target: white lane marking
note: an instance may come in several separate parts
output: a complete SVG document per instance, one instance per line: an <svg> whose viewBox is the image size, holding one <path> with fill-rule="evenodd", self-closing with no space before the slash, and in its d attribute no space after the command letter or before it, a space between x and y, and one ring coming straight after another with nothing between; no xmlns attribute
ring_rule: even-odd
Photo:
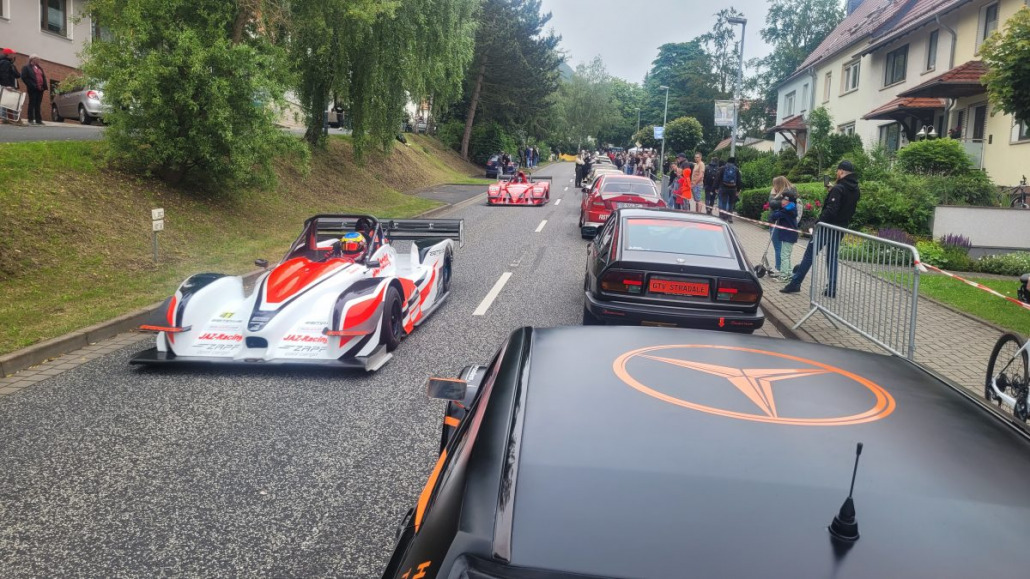
<svg viewBox="0 0 1030 579"><path fill-rule="evenodd" d="M511 272L504 272L473 313L473 316L484 316L505 285L512 274Z"/></svg>
<svg viewBox="0 0 1030 579"><path fill-rule="evenodd" d="M561 198L560 198L556 200L555 205L560 205L561 201Z"/></svg>
<svg viewBox="0 0 1030 579"><path fill-rule="evenodd" d="M568 182L573 183L574 181L574 179L570 179L570 181Z"/></svg>
<svg viewBox="0 0 1030 579"><path fill-rule="evenodd" d="M566 193L569 189L569 188L567 185L565 188L564 186L564 191L566 191Z"/></svg>
<svg viewBox="0 0 1030 579"><path fill-rule="evenodd" d="M534 232L538 233L542 231L545 226L547 222L545 218L539 225Z"/></svg>

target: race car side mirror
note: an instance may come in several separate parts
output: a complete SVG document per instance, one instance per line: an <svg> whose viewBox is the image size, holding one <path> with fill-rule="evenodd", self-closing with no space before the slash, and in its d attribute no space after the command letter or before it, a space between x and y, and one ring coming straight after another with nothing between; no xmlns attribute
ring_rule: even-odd
<svg viewBox="0 0 1030 579"><path fill-rule="evenodd" d="M269 264L267 260L263 259L258 259L254 261L254 264L258 267L265 269L267 269Z"/></svg>
<svg viewBox="0 0 1030 579"><path fill-rule="evenodd" d="M426 393L429 398L456 401L461 401L465 399L468 383L464 380L459 379L437 378L432 377L427 380L426 389Z"/></svg>
<svg viewBox="0 0 1030 579"><path fill-rule="evenodd" d="M381 264L379 260L370 260L365 264L370 268L376 268L380 267Z"/></svg>

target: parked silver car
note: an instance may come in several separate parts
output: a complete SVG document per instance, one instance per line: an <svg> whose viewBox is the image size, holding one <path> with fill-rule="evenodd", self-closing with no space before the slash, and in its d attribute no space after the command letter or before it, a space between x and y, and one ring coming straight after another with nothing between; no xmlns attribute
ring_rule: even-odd
<svg viewBox="0 0 1030 579"><path fill-rule="evenodd" d="M69 86L65 91L59 86L51 96L51 117L53 121L61 122L66 118L75 118L82 124L87 125L98 119L102 119L103 115L110 108L103 105L103 91L99 88Z"/></svg>

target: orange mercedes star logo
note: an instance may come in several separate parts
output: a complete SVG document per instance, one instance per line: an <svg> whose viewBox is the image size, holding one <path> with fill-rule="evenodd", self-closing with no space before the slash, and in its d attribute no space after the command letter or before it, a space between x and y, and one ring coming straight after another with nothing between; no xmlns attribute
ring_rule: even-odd
<svg viewBox="0 0 1030 579"><path fill-rule="evenodd" d="M623 354L614 361L613 370L623 382L643 393L668 403L719 416L759 422L801 426L838 426L859 424L883 419L895 410L895 402L892 396L880 386L865 378L833 366L782 353L730 346L710 345L671 345L642 348ZM765 362L764 366L784 365L783 360L800 363L802 367L740 367L720 365L704 359L732 354L735 360L745 359L749 364L757 355L780 360L774 363ZM791 388L789 405L793 410L783 411L778 407L773 385L778 382L803 380L799 384L802 388ZM745 399L725 397L725 388L718 384L732 385ZM749 412L739 407L743 399L759 412ZM671 374L661 370L670 366L688 371ZM703 379L702 374L723 379L714 383ZM657 382L651 386L643 384L638 378Z"/></svg>

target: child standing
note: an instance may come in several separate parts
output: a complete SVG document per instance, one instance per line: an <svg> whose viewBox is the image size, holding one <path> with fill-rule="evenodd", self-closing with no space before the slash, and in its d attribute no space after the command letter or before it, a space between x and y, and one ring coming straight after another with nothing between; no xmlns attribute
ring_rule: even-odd
<svg viewBox="0 0 1030 579"><path fill-rule="evenodd" d="M790 280L792 275L791 255L793 246L798 241L797 222L797 190L784 176L776 176L773 181L770 222L778 226L791 229L772 228L772 244L774 248L776 269L780 271L777 279L781 281Z"/></svg>

